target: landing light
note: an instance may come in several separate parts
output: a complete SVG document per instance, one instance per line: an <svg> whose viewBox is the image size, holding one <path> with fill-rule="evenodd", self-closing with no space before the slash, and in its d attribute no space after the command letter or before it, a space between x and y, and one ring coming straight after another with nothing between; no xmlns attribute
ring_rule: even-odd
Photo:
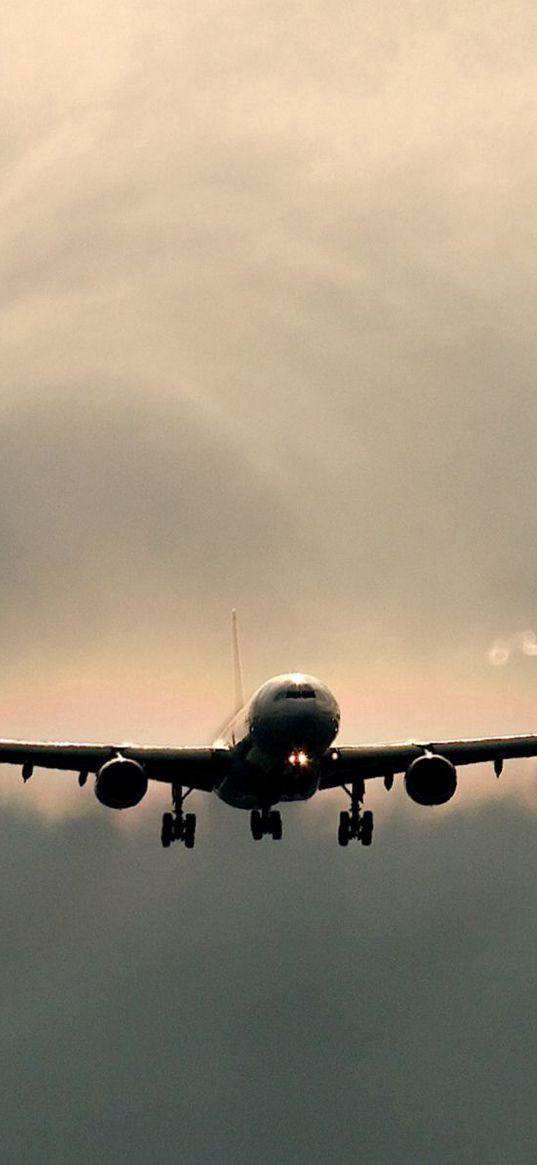
<svg viewBox="0 0 537 1165"><path fill-rule="evenodd" d="M289 765L295 766L304 767L308 765L309 761L307 754L303 751L294 751L289 755L288 759Z"/></svg>

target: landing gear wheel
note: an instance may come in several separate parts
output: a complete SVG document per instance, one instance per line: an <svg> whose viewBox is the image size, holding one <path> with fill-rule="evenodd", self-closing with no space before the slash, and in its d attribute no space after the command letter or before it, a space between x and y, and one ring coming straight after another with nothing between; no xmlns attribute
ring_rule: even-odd
<svg viewBox="0 0 537 1165"><path fill-rule="evenodd" d="M346 785L341 786L350 798L351 805L350 812L342 811L339 816L338 841L340 846L346 847L350 840L359 840L362 845L370 846L372 842L373 830L373 815L371 811L362 812L362 806L365 792L364 781L360 779L352 782L351 789Z"/></svg>
<svg viewBox="0 0 537 1165"><path fill-rule="evenodd" d="M371 846L373 833L373 815L371 811L366 811L363 815L361 823L360 839L362 846Z"/></svg>
<svg viewBox="0 0 537 1165"><path fill-rule="evenodd" d="M184 820L184 828L183 837L185 848L190 849L194 848L196 827L196 815L192 813L186 813Z"/></svg>
<svg viewBox="0 0 537 1165"><path fill-rule="evenodd" d="M281 815L279 811L271 811L269 815L269 830L273 840L281 840L283 833L283 829Z"/></svg>
<svg viewBox="0 0 537 1165"><path fill-rule="evenodd" d="M351 836L350 819L350 814L346 811L341 811L339 817L338 840L339 845L343 847L347 846Z"/></svg>
<svg viewBox="0 0 537 1165"><path fill-rule="evenodd" d="M263 825L260 810L252 810L250 818L250 824L252 837L256 841L260 840L263 836Z"/></svg>
<svg viewBox="0 0 537 1165"><path fill-rule="evenodd" d="M188 850L194 848L196 827L196 815L192 813L183 814L183 806L184 802L192 790L190 787L185 794L181 785L172 783L172 801L173 811L165 813L162 818L161 841L163 847L168 848L172 842L182 842Z"/></svg>
<svg viewBox="0 0 537 1165"><path fill-rule="evenodd" d="M169 812L163 814L162 820L161 839L162 846L165 848L169 847L174 837L174 828L175 824L173 814Z"/></svg>

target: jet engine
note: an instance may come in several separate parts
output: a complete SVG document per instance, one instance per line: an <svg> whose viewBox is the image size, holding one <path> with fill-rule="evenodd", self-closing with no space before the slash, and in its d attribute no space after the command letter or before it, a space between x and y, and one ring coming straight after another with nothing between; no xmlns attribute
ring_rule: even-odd
<svg viewBox="0 0 537 1165"><path fill-rule="evenodd" d="M445 804L453 797L457 787L457 776L455 767L448 759L440 755L428 753L415 759L410 765L405 775L404 781L407 794L415 803L424 806L433 806Z"/></svg>
<svg viewBox="0 0 537 1165"><path fill-rule="evenodd" d="M98 800L107 807L118 809L123 809L133 807L141 801L147 791L148 785L148 780L143 768L137 761L118 755L105 763L97 773L95 787L95 793Z"/></svg>

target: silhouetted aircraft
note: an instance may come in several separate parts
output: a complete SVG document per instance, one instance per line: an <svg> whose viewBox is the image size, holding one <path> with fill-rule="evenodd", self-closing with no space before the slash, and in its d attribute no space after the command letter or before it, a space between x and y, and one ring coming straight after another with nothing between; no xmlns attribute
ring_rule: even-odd
<svg viewBox="0 0 537 1165"><path fill-rule="evenodd" d="M213 792L228 805L249 811L252 838L259 840L266 834L278 841L282 836L282 818L276 807L279 803L308 800L320 791L342 787L350 799L350 809L339 813L338 842L344 847L354 838L366 847L372 843L373 814L362 809L367 779L383 778L386 788L391 789L396 774L403 773L407 795L422 806L442 805L452 799L457 787L456 766L491 761L498 777L506 759L537 755L537 735L461 740L373 744L350 747L335 744L340 722L339 706L329 689L315 677L303 674L285 674L268 680L235 714L212 747L176 748L130 745L47 743L0 740L0 763L22 764L23 780L29 780L35 767L77 771L80 785L84 785L89 774L95 774L95 792L99 801L110 808L125 809L137 805L147 793L149 780L171 785L172 810L163 815L161 837L163 847L180 840L190 850L195 842L196 818L193 813L184 813L184 801L193 790ZM234 621L234 648L237 691L241 689L236 625Z"/></svg>

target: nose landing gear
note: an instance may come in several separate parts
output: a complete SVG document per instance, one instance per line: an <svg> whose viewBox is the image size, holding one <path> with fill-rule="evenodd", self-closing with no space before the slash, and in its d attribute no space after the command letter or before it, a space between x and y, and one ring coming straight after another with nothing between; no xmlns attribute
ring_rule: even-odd
<svg viewBox="0 0 537 1165"><path fill-rule="evenodd" d="M365 792L363 780L353 783L350 789L346 786L342 786L349 796L351 801L351 811L342 811L339 816L338 841L340 846L346 847L350 840L359 840L363 846L370 846L372 842L373 830L373 815L371 811L362 812L361 806Z"/></svg>
<svg viewBox="0 0 537 1165"><path fill-rule="evenodd" d="M263 836L267 835L271 836L274 840L281 840L283 833L283 829L280 811L264 809L262 810L252 810L250 820L251 833L254 840L260 840Z"/></svg>
<svg viewBox="0 0 537 1165"><path fill-rule="evenodd" d="M181 841L188 850L194 848L196 827L196 815L192 813L183 814L183 804L192 789L188 789L184 795L181 785L172 785L172 797L173 811L165 813L162 818L161 841L163 847L168 848L174 841Z"/></svg>

